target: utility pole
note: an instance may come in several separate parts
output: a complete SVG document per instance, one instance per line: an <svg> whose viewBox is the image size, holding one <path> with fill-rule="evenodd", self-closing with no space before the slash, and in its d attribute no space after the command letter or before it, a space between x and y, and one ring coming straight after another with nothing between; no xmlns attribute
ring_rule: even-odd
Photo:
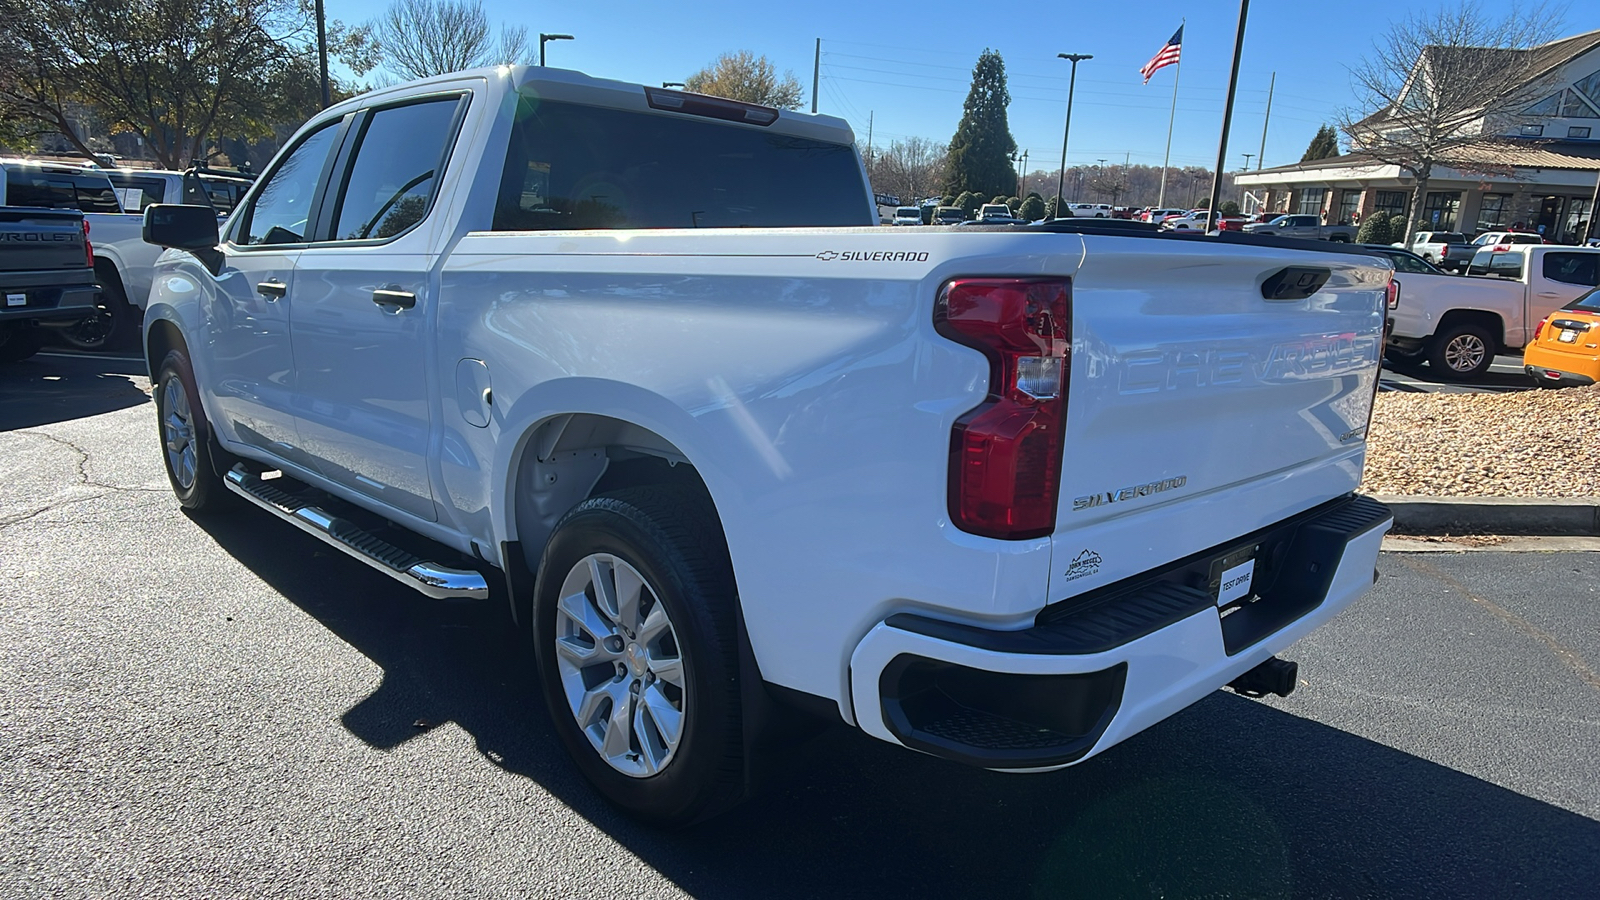
<svg viewBox="0 0 1600 900"><path fill-rule="evenodd" d="M320 92L322 109L327 109L331 104L331 97L329 76L324 7L323 0L316 0L315 7L315 12L317 20L317 29L320 76Z"/></svg>
<svg viewBox="0 0 1600 900"><path fill-rule="evenodd" d="M1057 204L1055 212L1056 217L1062 217L1064 176L1067 160L1068 139L1070 134L1070 124L1073 96L1075 88L1075 75L1077 63L1084 60L1093 59L1092 55L1058 53L1058 58L1068 59L1071 64L1071 76L1069 80L1069 92L1063 138L1063 146L1061 162L1061 168L1058 180Z"/></svg>
<svg viewBox="0 0 1600 900"><path fill-rule="evenodd" d="M816 114L818 111L818 93L820 78L820 49L821 41L820 37L816 39L814 61L813 86L811 101L811 113Z"/></svg>
<svg viewBox="0 0 1600 900"><path fill-rule="evenodd" d="M1250 160L1256 156L1255 154L1244 153L1245 162L1241 172L1248 172L1250 169Z"/></svg>
<svg viewBox="0 0 1600 900"><path fill-rule="evenodd" d="M1240 0L1240 11L1228 89L1223 116L1217 159L1208 207L1214 213L1218 204L1224 173L1225 159L1231 119L1234 103L1248 11L1248 0Z"/></svg>
<svg viewBox="0 0 1600 900"><path fill-rule="evenodd" d="M875 112L869 109L869 128L867 150L867 159L870 166L873 156L872 149L873 141L872 141Z"/></svg>
<svg viewBox="0 0 1600 900"><path fill-rule="evenodd" d="M1275 72L1273 72L1269 84L1269 92L1263 124L1261 143L1257 157L1257 169L1261 169L1264 159L1264 152L1271 109L1275 86Z"/></svg>

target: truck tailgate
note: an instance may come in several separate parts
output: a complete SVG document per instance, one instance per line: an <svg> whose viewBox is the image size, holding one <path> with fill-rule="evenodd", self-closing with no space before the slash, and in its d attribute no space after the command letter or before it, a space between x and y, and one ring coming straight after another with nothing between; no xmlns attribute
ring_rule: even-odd
<svg viewBox="0 0 1600 900"><path fill-rule="evenodd" d="M75 211L67 211L18 207L0 207L0 272L35 271L65 269L84 269L89 267L84 247L84 238L81 214Z"/></svg>
<svg viewBox="0 0 1600 900"><path fill-rule="evenodd" d="M1072 288L1073 342L1063 469L1049 598L1057 600L1192 554L1352 491L1361 479L1365 436L1382 347L1385 289L1392 270L1372 257L1235 244L1168 242L1156 253L1146 240L1090 236ZM1327 281L1309 297L1266 299L1262 284L1288 267L1316 272Z"/></svg>

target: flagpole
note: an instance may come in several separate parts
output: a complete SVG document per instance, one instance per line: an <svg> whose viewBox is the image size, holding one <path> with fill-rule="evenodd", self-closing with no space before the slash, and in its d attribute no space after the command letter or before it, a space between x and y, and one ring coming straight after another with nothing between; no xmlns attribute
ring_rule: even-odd
<svg viewBox="0 0 1600 900"><path fill-rule="evenodd" d="M1181 65L1182 51L1180 42L1179 59L1174 65L1174 83L1171 110L1169 114L1169 128L1163 164L1157 208L1165 209L1164 197L1169 163L1177 96L1178 82L1181 71ZM1186 25L1186 18L1181 21L1180 32Z"/></svg>

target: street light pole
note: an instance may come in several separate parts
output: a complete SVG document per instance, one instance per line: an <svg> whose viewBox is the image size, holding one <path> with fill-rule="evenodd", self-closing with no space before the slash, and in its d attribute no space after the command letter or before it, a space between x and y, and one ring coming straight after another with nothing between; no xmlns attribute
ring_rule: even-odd
<svg viewBox="0 0 1600 900"><path fill-rule="evenodd" d="M1219 199L1224 172L1225 158L1239 70L1248 11L1248 0L1240 0L1240 10L1229 82L1223 114L1216 167L1213 180L1208 207L1214 215Z"/></svg>
<svg viewBox="0 0 1600 900"><path fill-rule="evenodd" d="M1078 62L1094 58L1088 54L1074 54L1058 53L1058 58L1068 59L1071 64L1071 75L1069 79L1069 92L1063 138L1063 147L1060 172L1058 176L1058 183L1057 204L1054 217L1062 217L1064 181L1073 97L1075 86L1075 75Z"/></svg>
<svg viewBox="0 0 1600 900"><path fill-rule="evenodd" d="M546 57L545 44L550 41L565 40L571 40L575 39L573 35L567 34L540 33L539 38L539 64L542 68L546 63Z"/></svg>
<svg viewBox="0 0 1600 900"><path fill-rule="evenodd" d="M324 7L323 0L316 0L315 11L317 22L317 31L319 60L321 105L324 110L331 105L331 97L329 75Z"/></svg>

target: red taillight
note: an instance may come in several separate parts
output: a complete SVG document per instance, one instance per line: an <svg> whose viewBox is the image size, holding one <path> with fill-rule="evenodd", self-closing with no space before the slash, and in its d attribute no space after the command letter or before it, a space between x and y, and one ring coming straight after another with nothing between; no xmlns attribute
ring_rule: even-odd
<svg viewBox="0 0 1600 900"><path fill-rule="evenodd" d="M935 310L935 328L942 336L985 353L991 367L986 401L958 418L952 433L948 502L953 523L966 532L1003 539L1024 539L1050 535L1055 526L1063 450L1070 343L1070 280L1062 278L1010 278L1002 279L954 279L943 286Z"/></svg>
<svg viewBox="0 0 1600 900"><path fill-rule="evenodd" d="M84 218L82 225L87 266L92 269L94 265L92 245L89 238L90 230L90 223Z"/></svg>
<svg viewBox="0 0 1600 900"><path fill-rule="evenodd" d="M1401 284L1398 280L1391 278L1386 290L1386 305L1388 309L1395 309L1398 307Z"/></svg>
<svg viewBox="0 0 1600 900"><path fill-rule="evenodd" d="M1546 316L1537 324L1533 339L1534 341L1538 341L1542 336L1543 331L1549 321L1550 316Z"/></svg>

